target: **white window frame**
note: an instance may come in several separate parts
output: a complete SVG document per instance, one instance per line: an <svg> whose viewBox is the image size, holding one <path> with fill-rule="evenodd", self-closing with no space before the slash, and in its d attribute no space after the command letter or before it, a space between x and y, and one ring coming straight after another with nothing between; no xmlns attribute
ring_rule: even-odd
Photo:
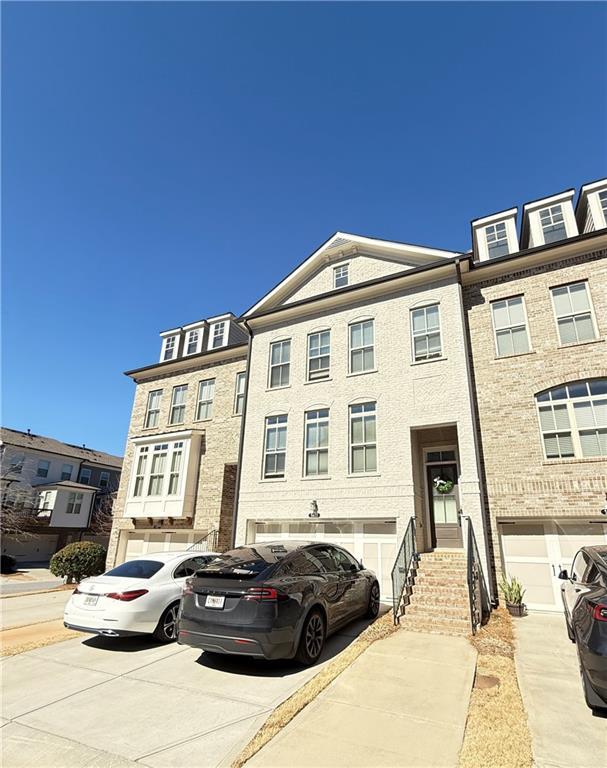
<svg viewBox="0 0 607 768"><path fill-rule="evenodd" d="M303 475L306 477L327 477L329 472L330 418L330 408L319 408L304 412L304 456ZM311 426L316 426L316 432L317 438L314 445L308 446L308 431ZM308 464L308 458L313 455L316 455L316 471L309 471ZM321 454L326 454L326 471L319 471L319 458ZM320 428L326 426L326 444L321 444L320 437Z"/></svg>
<svg viewBox="0 0 607 768"><path fill-rule="evenodd" d="M242 415L243 413L245 396L246 380L246 371L244 372L240 372L236 374L234 404L234 415Z"/></svg>
<svg viewBox="0 0 607 768"><path fill-rule="evenodd" d="M178 335L174 334L166 337L163 340L161 362L165 362L176 359L178 352Z"/></svg>
<svg viewBox="0 0 607 768"><path fill-rule="evenodd" d="M331 355L331 333L330 329L323 329L321 330L312 332L308 334L307 341L307 382L323 380L330 377ZM311 370L312 360L321 360L326 357L328 361L326 368L320 368L314 371ZM312 339L318 336L317 354L312 355ZM328 334L328 345L321 345L321 339L324 334ZM328 346L328 352L321 354L321 350Z"/></svg>
<svg viewBox="0 0 607 768"><path fill-rule="evenodd" d="M564 207L562 203L556 203L542 208L538 210L538 220L544 243L547 245L554 242L558 242L568 237L567 224ZM553 232L557 225L562 225L564 232L564 237L554 240L547 240L546 235L546 231ZM543 215L548 218L548 222L544 224ZM555 220L556 216L560 216L560 220Z"/></svg>
<svg viewBox="0 0 607 768"><path fill-rule="evenodd" d="M65 462L62 466L61 475L61 481L67 481L71 480L73 469L73 465ZM64 476L67 475L67 477Z"/></svg>
<svg viewBox="0 0 607 768"><path fill-rule="evenodd" d="M227 321L223 320L224 321L218 321L212 324L210 331L209 346L210 349L218 349L225 346L225 339L227 327Z"/></svg>
<svg viewBox="0 0 607 768"><path fill-rule="evenodd" d="M338 265L333 268L333 288L336 289L348 286L350 284L349 279L349 270L350 262ZM342 280L346 279L342 284L338 284L338 281Z"/></svg>
<svg viewBox="0 0 607 768"><path fill-rule="evenodd" d="M348 369L350 375L357 375L375 371L377 370L377 366L375 342L375 318L367 318L354 321L348 324ZM362 352L363 367L359 370L354 371L353 366L354 353ZM370 323L372 334L372 340L371 344L364 344L364 327ZM357 326L361 326L361 344L356 346L353 343L353 336L354 330ZM365 352L369 350L372 352L372 364L370 368L364 367Z"/></svg>
<svg viewBox="0 0 607 768"><path fill-rule="evenodd" d="M262 479L284 479L286 475L287 441L288 435L288 417L286 413L266 417L264 423L264 436L262 466ZM269 472L267 468L267 458L270 456L277 456L284 453L284 468L282 472L276 470L276 465L273 471ZM271 431L276 433L275 446L278 446L278 437L280 433L284 433L284 449L273 448L268 450L268 437Z"/></svg>
<svg viewBox="0 0 607 768"><path fill-rule="evenodd" d="M81 513L83 498L84 500L84 493L75 491L69 493L66 508L66 514L71 514L78 515Z"/></svg>
<svg viewBox="0 0 607 768"><path fill-rule="evenodd" d="M592 297L588 280L580 280L551 287L550 291L553 309L553 313L559 346L564 347L587 343L595 340L599 337ZM567 313L558 316L555 298L555 291L565 289L566 287L569 298L571 295L571 288L578 285L584 285L589 307L589 310ZM589 313L593 330L593 338L580 341L578 337L576 318ZM562 340L559 324L559 320L564 320L569 318L573 319L574 328L576 333L576 341L564 342Z"/></svg>
<svg viewBox="0 0 607 768"><path fill-rule="evenodd" d="M516 356L532 352L532 348L525 299L523 294L515 295L493 300L490 303L495 351L496 358L504 358ZM510 331L510 336L512 336L512 330L524 327L526 335L528 349L524 352L514 352L506 354L501 354L499 350L498 339L498 332ZM496 321L494 309L499 303L506 303L509 319L510 317L510 307L509 303L517 299L521 299L524 320L523 323L511 323L507 326L498 329L496 325Z"/></svg>
<svg viewBox="0 0 607 768"><path fill-rule="evenodd" d="M99 483L99 488L108 488L110 483L111 476L109 471L104 470L100 472Z"/></svg>
<svg viewBox="0 0 607 768"><path fill-rule="evenodd" d="M379 465L378 448L378 437L377 428L378 424L377 413L377 402L371 400L365 402L357 403L353 403L348 406L348 435L349 457L349 474L354 476L373 475L377 474ZM355 448L360 448L364 448L364 470L355 470L353 458ZM353 422L362 418L363 426L363 442L353 442ZM366 440L367 420L371 415L375 423L375 441ZM375 448L375 467L370 470L367 465L367 450L371 448ZM361 410L352 410L362 408Z"/></svg>
<svg viewBox="0 0 607 768"><path fill-rule="evenodd" d="M49 473L51 464L50 460L40 459L38 461L36 475L38 477L44 478L48 478Z"/></svg>
<svg viewBox="0 0 607 768"><path fill-rule="evenodd" d="M536 408L543 456L546 461L565 461L573 459L590 460L603 458L607 453L584 455L580 433L607 432L607 419L601 422L599 413L597 418L597 406L599 402L607 401L607 394L594 394L590 392L590 386L599 384L607 379L591 379L572 382L568 382L535 395ZM543 429L540 412L544 410L553 410L555 406L560 407L562 412L567 412L568 428ZM569 435L572 445L573 455L561 456L548 456L545 439L548 436L556 436L560 454L560 435ZM591 409L595 423L594 427L578 427L575 405L589 405ZM580 396L571 396L568 388L586 386L588 394ZM552 394L565 388L567 396L553 399Z"/></svg>
<svg viewBox="0 0 607 768"><path fill-rule="evenodd" d="M499 221L484 227L484 233L488 259L493 259L502 257L510 254L510 247L508 233L507 221ZM493 256L491 252L491 247L500 246L505 245L506 249L505 253Z"/></svg>
<svg viewBox="0 0 607 768"><path fill-rule="evenodd" d="M146 446L139 446L134 464L135 468L133 483L131 493L131 498L140 498L144 496L145 485L145 481L147 474L147 467L149 455L149 446L145 445Z"/></svg>
<svg viewBox="0 0 607 768"><path fill-rule="evenodd" d="M268 389L278 389L290 386L290 376L291 354L292 342L291 338L273 341L270 343L269 354ZM272 374L274 369L280 369L280 383L272 385ZM272 362L273 358L273 351L275 347L280 348L280 359L275 363ZM285 346L288 346L288 358L285 360L284 353ZM286 381L285 383L283 374L286 368Z"/></svg>
<svg viewBox="0 0 607 768"><path fill-rule="evenodd" d="M92 476L92 469L85 467L80 469L79 474L79 483L83 484L90 485L91 480ZM86 481L83 480L86 476Z"/></svg>
<svg viewBox="0 0 607 768"><path fill-rule="evenodd" d="M8 473L21 474L25 463L25 454L13 454L9 460L9 464Z"/></svg>
<svg viewBox="0 0 607 768"><path fill-rule="evenodd" d="M597 195L598 204L603 214L605 227L607 224L607 188L598 192Z"/></svg>
<svg viewBox="0 0 607 768"><path fill-rule="evenodd" d="M169 425L174 425L183 424L185 420L187 405L188 384L181 384L173 387L169 412ZM183 391L184 395L182 403L176 403L176 396L178 391ZM178 409L183 409L183 418L179 420L175 417L175 411Z"/></svg>
<svg viewBox="0 0 607 768"><path fill-rule="evenodd" d="M411 307L409 311L410 319L411 345L412 363L424 363L439 360L444 357L444 353L442 337L442 322L440 302L432 302L421 306ZM427 311L435 306L438 310L438 325L437 329L428 329L427 318ZM426 337L426 342L427 356L416 358L415 342L417 338ZM429 349L428 338L438 333L440 354L429 356ZM414 331L414 313L423 312L424 316L425 326L424 330Z"/></svg>
<svg viewBox="0 0 607 768"><path fill-rule="evenodd" d="M157 427L159 423L160 412L163 390L161 389L156 389L149 392L147 400L145 417L144 420L144 429L151 429ZM155 396L157 396L158 403L156 408L152 408L152 401ZM149 423L152 421L153 419L153 423Z"/></svg>
<svg viewBox="0 0 607 768"><path fill-rule="evenodd" d="M199 353L201 349L203 330L202 328L195 328L187 331L186 333L184 345L184 356L190 356ZM194 348L190 351L191 345Z"/></svg>
<svg viewBox="0 0 607 768"><path fill-rule="evenodd" d="M207 421L213 419L213 410L216 381L215 377L199 381L197 394L196 413L196 421ZM204 415L201 414L204 408Z"/></svg>
<svg viewBox="0 0 607 768"><path fill-rule="evenodd" d="M162 497L164 492L166 475L170 460L169 443L161 443L151 446L151 452L145 493L146 497ZM159 479L159 493L152 493L152 487ZM156 466L156 459L163 459L159 467Z"/></svg>
<svg viewBox="0 0 607 768"><path fill-rule="evenodd" d="M173 444L170 454L169 462L167 462L168 477L167 492L167 496L179 496L181 487L183 471L184 455L184 445L183 441L178 441Z"/></svg>

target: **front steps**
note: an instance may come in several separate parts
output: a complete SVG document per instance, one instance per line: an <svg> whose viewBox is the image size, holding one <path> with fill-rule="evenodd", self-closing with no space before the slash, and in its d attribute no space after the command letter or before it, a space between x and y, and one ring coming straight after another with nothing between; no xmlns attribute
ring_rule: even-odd
<svg viewBox="0 0 607 768"><path fill-rule="evenodd" d="M420 554L412 585L408 587L403 598L405 605L404 614L400 619L400 624L403 629L410 631L461 636L469 635L471 631L469 596L467 583L466 558L464 551L437 551Z"/></svg>

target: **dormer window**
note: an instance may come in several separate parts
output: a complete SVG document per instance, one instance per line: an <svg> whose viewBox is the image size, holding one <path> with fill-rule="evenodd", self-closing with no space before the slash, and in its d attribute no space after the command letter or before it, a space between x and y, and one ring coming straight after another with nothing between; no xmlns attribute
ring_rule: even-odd
<svg viewBox="0 0 607 768"><path fill-rule="evenodd" d="M600 192L598 196L601 207L606 225L607 223L607 190Z"/></svg>
<svg viewBox="0 0 607 768"><path fill-rule="evenodd" d="M339 288L347 286L349 283L349 264L346 264L335 267L333 271L334 279L334 288Z"/></svg>
<svg viewBox="0 0 607 768"><path fill-rule="evenodd" d="M545 243L555 242L566 238L567 236L562 206L559 204L540 210L539 215Z"/></svg>
<svg viewBox="0 0 607 768"><path fill-rule="evenodd" d="M177 354L177 336L169 336L164 339L162 358L162 361L167 361L171 360L175 358Z"/></svg>
<svg viewBox="0 0 607 768"><path fill-rule="evenodd" d="M499 222L485 228L485 232L487 245L488 255L490 259L501 257L509 254L508 236L505 222Z"/></svg>
<svg viewBox="0 0 607 768"><path fill-rule="evenodd" d="M226 326L226 322L222 321L214 324L212 334L212 342L211 346L214 349L224 346L224 341Z"/></svg>
<svg viewBox="0 0 607 768"><path fill-rule="evenodd" d="M191 355L196 353L199 351L200 343L200 338L201 334L199 329L189 331L186 337L186 355Z"/></svg>

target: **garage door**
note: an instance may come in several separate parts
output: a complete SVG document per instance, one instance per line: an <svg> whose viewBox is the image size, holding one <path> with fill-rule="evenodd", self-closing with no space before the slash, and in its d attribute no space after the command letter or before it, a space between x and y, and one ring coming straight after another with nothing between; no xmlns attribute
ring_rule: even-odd
<svg viewBox="0 0 607 768"><path fill-rule="evenodd" d="M607 525L601 521L594 522L580 521L531 521L511 523L500 522L502 558L507 575L519 579L526 591L524 601L529 609L538 610L561 611L562 607L558 574L563 569L570 571L572 561L577 551L583 546L589 546L607 543Z"/></svg>
<svg viewBox="0 0 607 768"><path fill-rule="evenodd" d="M11 555L19 562L27 562L44 563L48 562L57 549L58 539L58 535L43 535L21 540L13 536L4 536L2 539L2 553Z"/></svg>
<svg viewBox="0 0 607 768"><path fill-rule="evenodd" d="M392 592L391 572L396 554L396 522L378 522L370 520L353 522L333 523L312 523L308 522L282 523L269 522L256 524L255 539L258 543L288 538L293 539L317 540L332 543L343 547L364 563L365 566L376 573L380 582L382 600L390 601Z"/></svg>
<svg viewBox="0 0 607 768"><path fill-rule="evenodd" d="M138 532L136 533L128 533L125 551L124 560L129 560L149 553L167 551L178 551L187 549L195 541L202 535L197 532L192 533L158 532L159 533Z"/></svg>

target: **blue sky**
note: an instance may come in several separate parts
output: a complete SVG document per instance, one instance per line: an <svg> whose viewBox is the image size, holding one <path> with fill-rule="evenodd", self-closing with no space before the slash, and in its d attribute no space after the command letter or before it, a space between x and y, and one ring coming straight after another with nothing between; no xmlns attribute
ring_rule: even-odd
<svg viewBox="0 0 607 768"><path fill-rule="evenodd" d="M337 229L456 250L468 248L470 219L607 175L606 49L607 5L596 3L258 4L96 3L4 3L2 25L3 176L2 277L3 424L118 453L123 452L134 387L121 372L157 360L160 330L232 309L238 315Z"/></svg>

